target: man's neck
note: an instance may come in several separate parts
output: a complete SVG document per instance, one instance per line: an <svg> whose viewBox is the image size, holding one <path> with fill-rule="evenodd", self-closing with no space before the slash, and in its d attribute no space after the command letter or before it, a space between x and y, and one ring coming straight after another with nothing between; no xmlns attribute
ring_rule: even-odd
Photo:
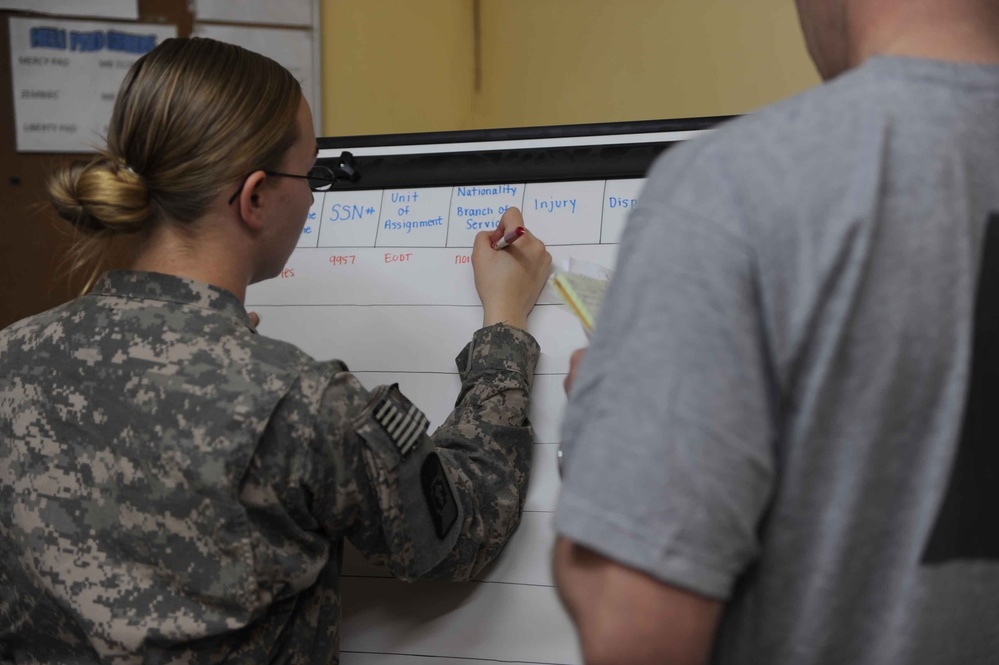
<svg viewBox="0 0 999 665"><path fill-rule="evenodd" d="M874 55L888 55L924 58L962 63L999 64L999 7L986 7L986 2L971 0L912 0L912 2L892 2L874 3L876 15L858 15L854 17L855 34L860 36L854 59L856 65Z"/></svg>

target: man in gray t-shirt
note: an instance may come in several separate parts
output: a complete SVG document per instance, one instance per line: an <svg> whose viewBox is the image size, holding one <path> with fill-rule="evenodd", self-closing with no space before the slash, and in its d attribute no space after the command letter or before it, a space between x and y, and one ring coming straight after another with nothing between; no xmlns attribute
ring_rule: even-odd
<svg viewBox="0 0 999 665"><path fill-rule="evenodd" d="M999 419L999 336L999 4L993 0L798 0L807 42L827 84L670 151L655 165L625 233L613 282L593 340L574 377L564 431L565 478L556 517L556 582L579 630L586 662L790 664L999 663Z"/></svg>

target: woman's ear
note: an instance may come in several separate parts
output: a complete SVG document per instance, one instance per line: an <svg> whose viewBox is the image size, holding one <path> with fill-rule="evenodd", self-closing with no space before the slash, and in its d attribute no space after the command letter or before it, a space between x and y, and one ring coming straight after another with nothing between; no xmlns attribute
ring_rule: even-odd
<svg viewBox="0 0 999 665"><path fill-rule="evenodd" d="M264 226L263 213L264 183L267 175L259 169L246 178L237 202L242 220L251 230L258 231Z"/></svg>

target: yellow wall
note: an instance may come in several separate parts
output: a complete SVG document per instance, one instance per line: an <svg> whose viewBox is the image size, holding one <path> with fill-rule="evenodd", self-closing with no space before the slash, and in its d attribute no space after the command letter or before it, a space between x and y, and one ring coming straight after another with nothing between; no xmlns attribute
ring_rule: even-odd
<svg viewBox="0 0 999 665"><path fill-rule="evenodd" d="M473 0L323 0L324 129L326 135L422 131L653 119L744 113L813 85L819 81L807 56L791 0L481 0L482 89L474 92Z"/></svg>
<svg viewBox="0 0 999 665"><path fill-rule="evenodd" d="M324 135L369 134L465 129L468 125L473 99L473 65L472 0L322 0L322 23L323 131Z"/></svg>
<svg viewBox="0 0 999 665"><path fill-rule="evenodd" d="M633 120L734 114L748 111L814 84L818 80L805 51L791 0L483 0L484 93L475 101L476 121L480 126L512 126Z"/></svg>

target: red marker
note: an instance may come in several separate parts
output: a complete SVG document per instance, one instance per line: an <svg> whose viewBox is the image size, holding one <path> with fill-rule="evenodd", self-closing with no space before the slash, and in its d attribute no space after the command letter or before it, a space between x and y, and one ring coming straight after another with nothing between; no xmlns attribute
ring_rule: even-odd
<svg viewBox="0 0 999 665"><path fill-rule="evenodd" d="M492 248L496 250L504 249L510 245L525 233L525 227L519 226L505 234L499 241L493 243Z"/></svg>

